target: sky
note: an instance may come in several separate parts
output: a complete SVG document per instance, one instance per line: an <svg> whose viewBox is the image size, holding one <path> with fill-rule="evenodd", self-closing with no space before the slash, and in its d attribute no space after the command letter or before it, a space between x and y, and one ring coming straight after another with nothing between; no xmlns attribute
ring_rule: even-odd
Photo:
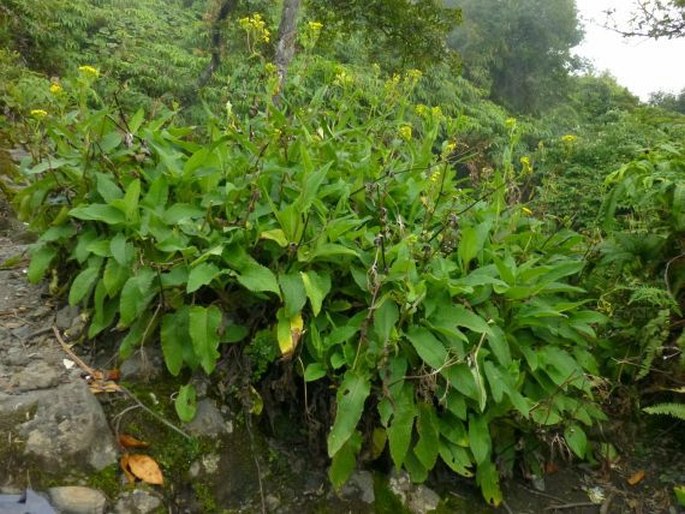
<svg viewBox="0 0 685 514"><path fill-rule="evenodd" d="M624 38L611 30L601 27L607 17L603 12L610 8L616 9L616 15L625 19L629 16L635 0L576 0L578 10L585 27L585 41L573 50L579 55L590 59L599 73L607 69L620 83L643 100L648 100L650 93L660 90L678 94L685 86L685 38L673 40L661 39L657 41L641 38Z"/></svg>

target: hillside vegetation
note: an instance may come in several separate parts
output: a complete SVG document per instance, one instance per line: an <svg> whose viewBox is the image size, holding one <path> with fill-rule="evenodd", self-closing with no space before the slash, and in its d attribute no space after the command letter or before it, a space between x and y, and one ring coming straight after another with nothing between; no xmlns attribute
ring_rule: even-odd
<svg viewBox="0 0 685 514"><path fill-rule="evenodd" d="M608 75L589 71L570 51L583 37L573 0L431 2L402 0L303 2L156 0L6 0L0 8L0 141L24 155L17 167L3 169L2 189L37 236L27 274L31 281L49 280L51 292L89 313L88 339L115 332L121 360L143 345L161 345L168 373L189 380L192 372L231 375L236 399L252 416L274 407L274 388L280 388L289 413L303 420L328 453L331 483L340 488L355 468L385 460L422 483L438 467L475 480L489 504L502 503L501 481L520 469L540 477L550 453L593 462L604 459L607 447L590 437L608 415L637 415L647 403L663 403L654 410L680 416L685 373L683 308L685 276L685 121L676 96L657 96L646 106ZM175 408L183 421L194 417L196 394L190 382L178 394ZM660 395L640 396L657 378Z"/></svg>

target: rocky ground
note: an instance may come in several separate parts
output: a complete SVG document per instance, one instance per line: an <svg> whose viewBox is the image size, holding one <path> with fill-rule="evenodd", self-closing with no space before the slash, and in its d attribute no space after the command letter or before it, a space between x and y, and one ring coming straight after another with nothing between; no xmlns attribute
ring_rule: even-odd
<svg viewBox="0 0 685 514"><path fill-rule="evenodd" d="M386 475L364 471L356 473L339 496L329 490L324 461L310 454L306 445L268 439L222 404L208 397L200 401L197 419L175 431L172 395L178 385L163 375L164 366L158 351L150 348L117 367L116 343L74 345L86 366L116 367L132 392L113 391L95 394L85 378L86 372L60 344L53 330L62 335L76 329L82 320L77 309L65 307L50 296L45 285L29 285L25 278L30 237L4 206L0 207L0 513L182 513L204 512L345 513L453 512L564 513L676 513L671 486L685 481L681 425L665 425L649 435L631 438L631 431L619 427L613 431L616 445L624 450L621 457L600 467L564 467L537 482L513 481L506 485L507 503L497 511L484 505L473 485L451 479L435 482L432 488L411 484L405 474ZM151 443L149 452L159 465L165 478L164 485L150 485L138 480L130 484L118 461L123 454L135 451L121 446L117 436L128 432ZM645 477L631 485L641 471Z"/></svg>

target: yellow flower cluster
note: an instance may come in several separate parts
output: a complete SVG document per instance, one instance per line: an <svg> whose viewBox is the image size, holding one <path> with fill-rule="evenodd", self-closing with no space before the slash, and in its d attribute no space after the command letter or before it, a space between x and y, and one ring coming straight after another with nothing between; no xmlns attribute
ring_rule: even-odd
<svg viewBox="0 0 685 514"><path fill-rule="evenodd" d="M569 145L573 144L577 139L577 136L576 136L572 134L566 134L561 137L561 140L564 144Z"/></svg>
<svg viewBox="0 0 685 514"><path fill-rule="evenodd" d="M63 90L62 86L58 83L53 81L49 87L50 92L55 95L56 95L60 94Z"/></svg>
<svg viewBox="0 0 685 514"><path fill-rule="evenodd" d="M254 35L256 41L267 43L270 41L270 32L266 27L266 23L259 12L249 17L244 17L239 20L239 24L241 28L250 34Z"/></svg>
<svg viewBox="0 0 685 514"><path fill-rule="evenodd" d="M453 154L457 147L457 143L453 141L444 141L443 146L441 154L441 158L444 159L448 158L449 156Z"/></svg>
<svg viewBox="0 0 685 514"><path fill-rule="evenodd" d="M31 116L39 120L43 119L48 116L48 112L42 109L34 109L30 111Z"/></svg>
<svg viewBox="0 0 685 514"><path fill-rule="evenodd" d="M412 129L411 125L407 124L404 124L398 129L399 137L405 141L410 141L412 138Z"/></svg>
<svg viewBox="0 0 685 514"><path fill-rule="evenodd" d="M94 79L99 77L99 70L89 65L83 65L78 68L80 72L84 74L86 76Z"/></svg>
<svg viewBox="0 0 685 514"><path fill-rule="evenodd" d="M334 81L333 80L334 85L341 87L345 87L351 85L354 81L353 77L348 74L344 67L338 67Z"/></svg>
<svg viewBox="0 0 685 514"><path fill-rule="evenodd" d="M516 127L517 125L517 119L512 117L510 117L505 120L505 127L508 129L512 129Z"/></svg>
<svg viewBox="0 0 685 514"><path fill-rule="evenodd" d="M529 156L524 156L520 158L520 163L522 167L522 175L527 175L531 173L533 169L531 161Z"/></svg>
<svg viewBox="0 0 685 514"><path fill-rule="evenodd" d="M320 22L315 21L311 21L307 23L309 30L313 32L320 32L324 25Z"/></svg>
<svg viewBox="0 0 685 514"><path fill-rule="evenodd" d="M441 122L444 118L444 114L439 106L429 107L423 104L418 104L413 108L418 116L425 118L429 118L431 117Z"/></svg>

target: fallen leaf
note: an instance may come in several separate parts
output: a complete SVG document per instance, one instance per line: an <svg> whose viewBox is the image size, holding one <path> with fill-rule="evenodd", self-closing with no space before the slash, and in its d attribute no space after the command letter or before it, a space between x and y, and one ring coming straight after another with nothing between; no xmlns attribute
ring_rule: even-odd
<svg viewBox="0 0 685 514"><path fill-rule="evenodd" d="M645 478L646 474L644 470L639 470L636 472L627 479L628 484L632 486L634 486L641 482L644 478Z"/></svg>
<svg viewBox="0 0 685 514"><path fill-rule="evenodd" d="M125 448L144 448L149 446L149 443L139 440L136 438L127 434L119 434L118 441L121 446Z"/></svg>
<svg viewBox="0 0 685 514"><path fill-rule="evenodd" d="M89 389L93 394L121 392L120 386L116 383L112 381L105 381L107 382L99 381L94 381L89 384Z"/></svg>
<svg viewBox="0 0 685 514"><path fill-rule="evenodd" d="M129 484L135 483L136 478L129 470L129 453L124 453L120 459L120 466Z"/></svg>
<svg viewBox="0 0 685 514"><path fill-rule="evenodd" d="M120 370L118 369L112 369L110 370L106 370L104 373L104 379L117 382L120 381L121 375Z"/></svg>
<svg viewBox="0 0 685 514"><path fill-rule="evenodd" d="M545 474L553 474L559 471L559 466L554 462L550 461L545 464Z"/></svg>
<svg viewBox="0 0 685 514"><path fill-rule="evenodd" d="M133 475L146 483L154 485L163 485L163 476L158 464L154 459L149 456L141 454L129 454L128 459L128 468Z"/></svg>

